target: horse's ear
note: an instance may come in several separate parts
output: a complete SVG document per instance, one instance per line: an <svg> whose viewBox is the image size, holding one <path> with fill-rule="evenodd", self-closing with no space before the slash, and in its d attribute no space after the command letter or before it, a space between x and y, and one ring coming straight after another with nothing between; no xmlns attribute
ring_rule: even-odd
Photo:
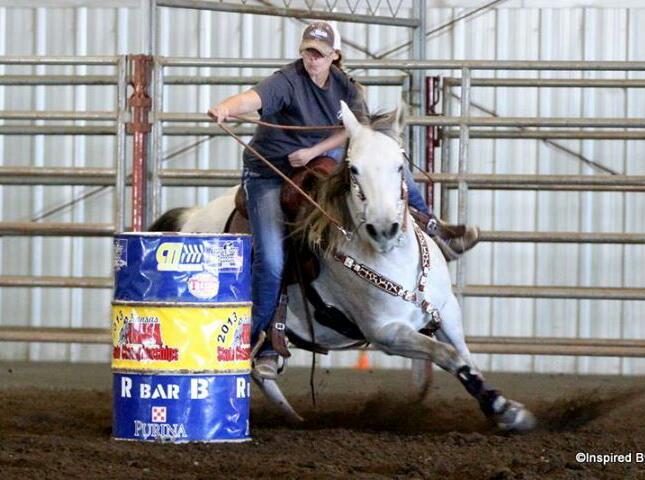
<svg viewBox="0 0 645 480"><path fill-rule="evenodd" d="M349 136L353 137L357 132L360 129L361 125L353 113L349 108L345 102L341 100L341 107L342 121L344 125Z"/></svg>
<svg viewBox="0 0 645 480"><path fill-rule="evenodd" d="M398 138L401 134L401 133L405 127L407 119L408 113L408 105L403 101L401 101L396 109L390 113L391 123L392 129L395 133Z"/></svg>

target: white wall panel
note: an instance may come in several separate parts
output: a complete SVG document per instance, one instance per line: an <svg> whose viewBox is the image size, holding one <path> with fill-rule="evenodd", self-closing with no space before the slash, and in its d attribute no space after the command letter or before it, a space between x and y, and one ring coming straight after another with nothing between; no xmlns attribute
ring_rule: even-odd
<svg viewBox="0 0 645 480"><path fill-rule="evenodd" d="M137 36L127 34L127 29L136 27L135 22L118 28L117 19L128 20L125 10L88 8L6 8L1 10L6 27L1 29L5 43L4 55L112 55L119 51L136 51L136 47L125 45L123 41ZM109 276L111 272L110 262L96 260L111 258L111 243L109 239L51 238L33 239L10 237L5 239L2 273L6 275L52 275ZM109 326L109 292L81 290L2 288L1 324L14 325L26 324L49 326ZM114 165L114 139L106 137L60 136L4 136L1 162L8 166L67 166L110 167ZM115 103L114 87L73 86L10 86L4 88L2 99L6 110L113 110ZM3 220L28 221L91 191L98 187L35 187L7 186L2 189L4 207L2 211ZM106 361L108 348L84 347L55 344L21 344L3 344L2 358L57 360L65 359ZM47 217L45 221L68 222L110 222L112 218L112 200L108 189ZM6 66L3 73L20 74L88 74L115 73L108 67L36 66Z"/></svg>
<svg viewBox="0 0 645 480"><path fill-rule="evenodd" d="M645 60L645 8L633 2L584 2L599 8L579 8L580 2L535 1L505 1L505 7L477 15L429 36L426 46L428 59L573 60ZM134 1L85 2L73 1L25 4L25 9L0 1L0 54L105 55L140 52L142 43L142 15ZM644 246L483 243L468 255L468 284L497 284L644 287ZM645 199L642 193L610 193L475 191L469 193L469 221L487 230L643 232L645 228ZM644 302L629 302L469 298L464 303L466 331L472 335L521 335L626 338L644 338ZM295 59L303 22L293 19L162 8L159 12L160 55ZM474 88L472 115L529 116L556 116L643 117L645 91L612 89ZM109 275L111 251L109 239L48 239L2 238L0 242L1 274ZM84 290L75 292L3 288L0 294L1 324L108 326L110 292ZM599 172L558 148L540 141L514 140L472 140L469 171L481 173L591 174ZM114 140L106 137L45 137L8 136L0 139L0 165L26 165L108 167L114 163ZM116 101L113 87L11 87L0 87L0 109L112 110ZM478 355L477 360L485 369L599 373L645 373L645 359L575 358L571 357ZM0 186L0 214L3 220L27 220L40 212L74 199L96 187L28 187ZM645 142L599 141L556 141L560 144L619 173L645 174ZM370 53L345 45L346 58L357 59L384 52L411 39L409 29L342 22L339 26L342 36ZM217 137L164 163L171 168L240 168L241 149L229 139ZM169 112L201 112L225 97L248 88L236 86L167 86L164 91L164 109ZM1 358L106 360L108 348L7 344L0 351ZM54 216L50 221L109 222L112 215L111 194L106 190ZM430 0L427 27L433 29L464 14L482 2ZM206 202L223 188L164 188L163 208ZM268 75L272 69L204 68L168 69L168 75ZM400 87L369 87L369 108L393 108L402 94ZM4 73L106 73L107 67L5 67ZM474 77L562 78L581 77L577 72L481 72ZM164 139L165 156L200 139L192 137ZM321 359L323 366L355 364L357 354L352 352ZM406 367L409 361L370 353L375 366ZM589 72L587 78L624 78L623 72ZM456 193L449 197L448 219L456 220ZM456 172L457 142L453 140L448 166ZM310 356L299 352L292 363L308 365ZM390 58L409 58L410 50L402 49ZM399 74L380 70L355 74ZM459 113L458 99L452 99L452 112ZM402 16L409 15L410 2L404 2ZM459 72L426 72L457 77ZM643 73L632 73L630 78L644 78ZM388 14L384 4L378 14Z"/></svg>

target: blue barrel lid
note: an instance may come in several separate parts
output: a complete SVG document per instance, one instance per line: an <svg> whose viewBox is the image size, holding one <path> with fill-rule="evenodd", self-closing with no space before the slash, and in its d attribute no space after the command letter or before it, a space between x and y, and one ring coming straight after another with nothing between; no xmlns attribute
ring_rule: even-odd
<svg viewBox="0 0 645 480"><path fill-rule="evenodd" d="M135 232L114 235L114 299L118 301L151 302L183 302L216 303L251 302L251 236L247 234L191 234L181 233Z"/></svg>

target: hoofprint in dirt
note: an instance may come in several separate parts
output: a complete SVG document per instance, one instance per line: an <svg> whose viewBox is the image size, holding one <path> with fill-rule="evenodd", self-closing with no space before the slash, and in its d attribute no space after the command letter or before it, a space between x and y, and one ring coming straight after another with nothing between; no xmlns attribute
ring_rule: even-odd
<svg viewBox="0 0 645 480"><path fill-rule="evenodd" d="M318 408L312 406L308 389L308 370L293 368L283 382L285 392L308 421L297 427L288 427L259 394L254 397L252 412L252 442L243 444L208 444L166 445L111 441L111 378L108 366L2 363L0 371L0 478L111 478L327 478L343 478L540 479L551 478L610 479L645 478L645 463L636 463L637 454L645 454L645 379L638 377L490 374L496 383L533 409L541 422L537 430L523 435L502 434L476 414L476 407L450 376L438 371L429 398L421 403L411 402L410 373L405 371L319 370L316 376ZM631 463L577 462L576 454L633 454Z"/></svg>

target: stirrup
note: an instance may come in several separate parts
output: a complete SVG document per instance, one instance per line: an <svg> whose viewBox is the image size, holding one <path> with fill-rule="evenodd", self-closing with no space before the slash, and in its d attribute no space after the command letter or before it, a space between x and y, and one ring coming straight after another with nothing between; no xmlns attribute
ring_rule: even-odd
<svg viewBox="0 0 645 480"><path fill-rule="evenodd" d="M262 356L256 358L254 361L253 370L254 375L260 378L273 380L277 379L280 370L278 365L279 361L279 355L275 354L270 355Z"/></svg>
<svg viewBox="0 0 645 480"><path fill-rule="evenodd" d="M257 357L254 361L251 374L258 380L277 380L278 376L286 369L287 364L287 360L278 354L273 354L269 355Z"/></svg>
<svg viewBox="0 0 645 480"><path fill-rule="evenodd" d="M253 360L256 356L265 341L267 336L265 331L261 331L259 335L258 341L256 343L253 347L250 354L250 359Z"/></svg>

